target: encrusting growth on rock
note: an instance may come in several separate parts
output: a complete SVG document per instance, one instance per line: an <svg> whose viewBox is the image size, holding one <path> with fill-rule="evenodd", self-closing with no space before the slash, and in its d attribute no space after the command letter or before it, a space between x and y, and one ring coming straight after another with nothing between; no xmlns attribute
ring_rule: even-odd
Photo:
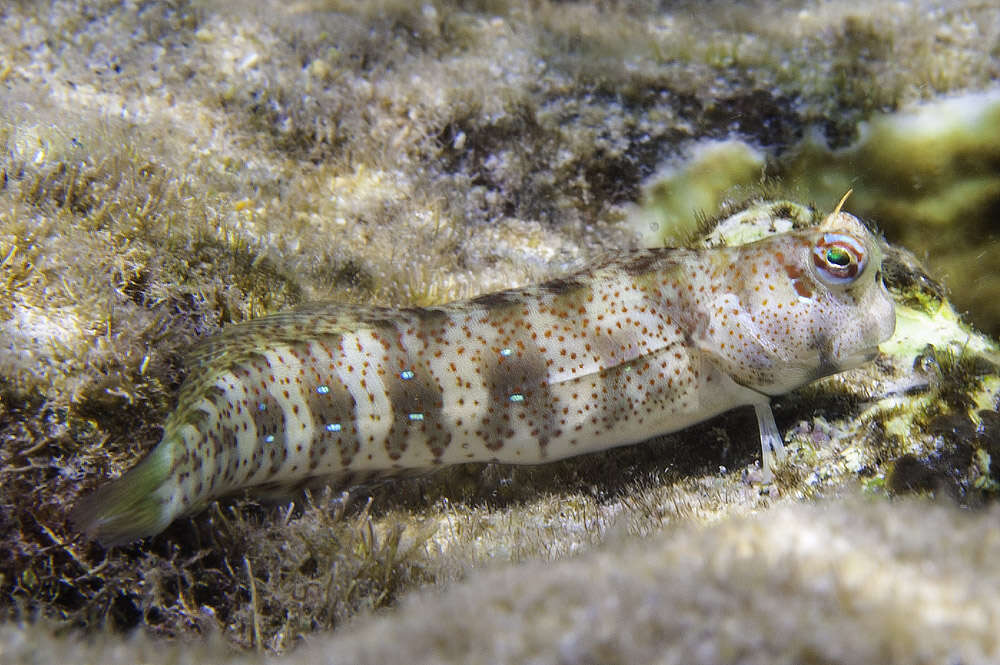
<svg viewBox="0 0 1000 665"><path fill-rule="evenodd" d="M195 512L216 498L244 489L271 493L325 482L348 486L410 471L466 462L539 463L632 443L683 428L739 406L754 405L759 422L765 480L785 452L769 406L769 398L872 359L895 327L894 305L881 281L881 252L871 232L839 207L816 228L779 234L747 245L714 249L650 249L627 251L561 279L430 308L398 309L321 304L238 324L201 344L194 353L192 370L159 445L136 468L77 504L71 519L90 536L111 545L158 533L179 516Z"/></svg>

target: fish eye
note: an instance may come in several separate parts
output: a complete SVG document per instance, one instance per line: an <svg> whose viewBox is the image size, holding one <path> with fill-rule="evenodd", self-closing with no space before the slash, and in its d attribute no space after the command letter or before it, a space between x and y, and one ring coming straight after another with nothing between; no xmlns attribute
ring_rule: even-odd
<svg viewBox="0 0 1000 665"><path fill-rule="evenodd" d="M857 279L864 269L867 261L867 251L864 245L859 239L849 235L828 233L823 235L819 242L813 248L813 260L820 278L825 282L832 285L846 285Z"/></svg>

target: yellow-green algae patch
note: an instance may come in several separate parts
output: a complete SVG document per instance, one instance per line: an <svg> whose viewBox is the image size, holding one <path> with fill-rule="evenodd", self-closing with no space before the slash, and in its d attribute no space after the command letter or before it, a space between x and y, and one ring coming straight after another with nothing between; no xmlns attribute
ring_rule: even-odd
<svg viewBox="0 0 1000 665"><path fill-rule="evenodd" d="M662 168L644 189L642 203L629 222L638 232L647 246L681 246L697 233L699 216L719 209L735 187L751 185L761 178L765 162L763 153L741 141L729 140L707 142L696 146L676 164Z"/></svg>

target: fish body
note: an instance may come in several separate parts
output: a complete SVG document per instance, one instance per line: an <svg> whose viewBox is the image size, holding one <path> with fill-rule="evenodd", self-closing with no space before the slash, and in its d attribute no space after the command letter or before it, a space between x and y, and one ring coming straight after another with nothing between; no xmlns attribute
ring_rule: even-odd
<svg viewBox="0 0 1000 665"><path fill-rule="evenodd" d="M466 462L539 463L641 441L694 424L739 406L754 405L760 425L765 477L784 450L768 404L771 397L871 359L894 329L894 308L881 280L879 243L855 217L837 211L816 228L776 235L751 244L717 249L650 249L627 251L564 278L437 307L400 309L337 305L316 305L239 324L204 342L193 354L193 368L157 447L135 469L81 501L71 517L86 533L110 545L157 533L179 516L197 511L214 499L244 489L302 486L322 479L351 485L356 480Z"/></svg>

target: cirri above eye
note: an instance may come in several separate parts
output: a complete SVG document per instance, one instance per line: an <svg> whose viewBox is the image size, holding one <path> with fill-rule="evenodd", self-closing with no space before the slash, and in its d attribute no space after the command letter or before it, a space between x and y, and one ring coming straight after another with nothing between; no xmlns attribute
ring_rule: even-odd
<svg viewBox="0 0 1000 665"><path fill-rule="evenodd" d="M864 270L867 260L867 252L865 246L859 239L850 235L826 233L813 249L813 260L821 279L826 282L833 285L843 285L854 281Z"/></svg>

